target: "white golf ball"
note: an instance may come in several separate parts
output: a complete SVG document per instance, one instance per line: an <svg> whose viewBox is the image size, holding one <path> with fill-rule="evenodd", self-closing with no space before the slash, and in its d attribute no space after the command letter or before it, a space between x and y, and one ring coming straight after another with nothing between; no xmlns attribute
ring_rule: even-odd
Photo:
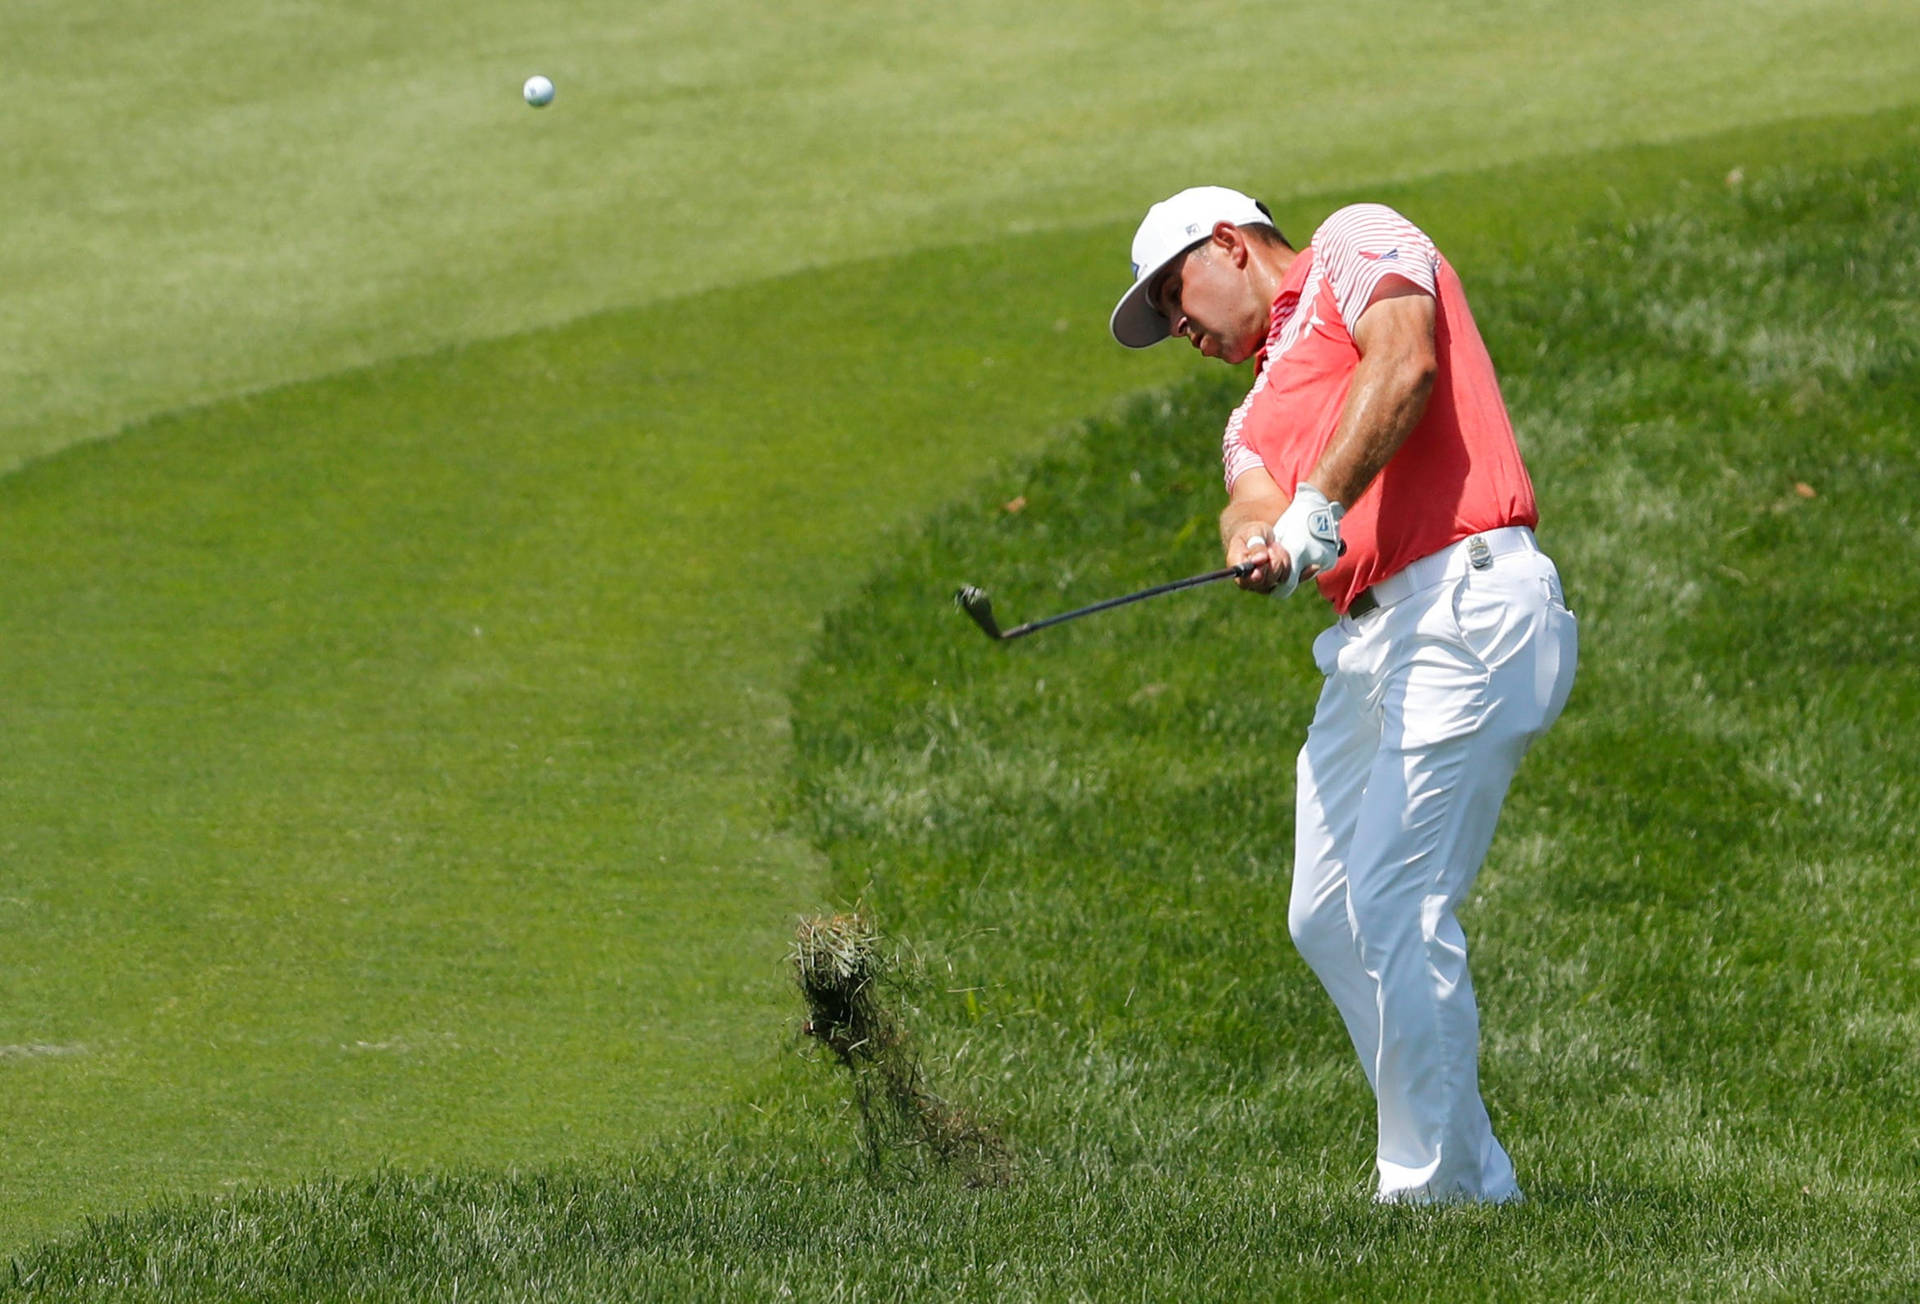
<svg viewBox="0 0 1920 1304"><path fill-rule="evenodd" d="M555 87L550 79L542 75L535 75L527 79L523 87L523 96L529 105L536 108L543 107L552 102L555 95Z"/></svg>

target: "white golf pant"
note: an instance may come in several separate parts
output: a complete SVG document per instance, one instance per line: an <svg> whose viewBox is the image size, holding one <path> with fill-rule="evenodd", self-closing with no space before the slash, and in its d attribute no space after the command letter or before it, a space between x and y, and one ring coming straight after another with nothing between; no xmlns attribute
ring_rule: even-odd
<svg viewBox="0 0 1920 1304"><path fill-rule="evenodd" d="M1478 1084L1478 1020L1463 931L1455 915L1488 851L1508 784L1530 743L1553 723L1567 700L1577 661L1577 631L1555 568L1523 526L1466 539L1406 568L1372 590L1383 605L1358 619L1344 618L1315 639L1314 656L1326 680L1298 765L1296 844L1289 922L1292 938L1337 1005L1377 1099L1379 1200L1511 1200L1520 1195L1511 1161L1493 1134Z"/></svg>

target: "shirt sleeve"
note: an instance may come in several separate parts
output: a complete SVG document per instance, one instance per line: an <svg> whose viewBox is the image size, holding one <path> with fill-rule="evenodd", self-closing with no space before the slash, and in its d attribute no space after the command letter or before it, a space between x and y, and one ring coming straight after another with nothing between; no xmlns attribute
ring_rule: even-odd
<svg viewBox="0 0 1920 1304"><path fill-rule="evenodd" d="M1398 275L1431 296L1437 296L1439 254L1428 236L1395 210L1380 204L1356 204L1337 211L1315 232L1311 242L1347 329L1351 332L1383 279Z"/></svg>
<svg viewBox="0 0 1920 1304"><path fill-rule="evenodd" d="M1222 439L1222 454L1224 477L1227 491L1230 495L1236 481L1248 470L1265 468L1263 459L1243 441L1242 431L1255 397L1264 386L1266 374L1264 368L1253 387L1228 419Z"/></svg>

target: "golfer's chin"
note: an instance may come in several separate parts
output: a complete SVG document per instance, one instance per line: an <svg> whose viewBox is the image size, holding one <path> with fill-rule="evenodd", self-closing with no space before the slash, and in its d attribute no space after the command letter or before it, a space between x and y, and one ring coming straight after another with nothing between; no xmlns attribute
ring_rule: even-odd
<svg viewBox="0 0 1920 1304"><path fill-rule="evenodd" d="M1255 339L1250 341L1236 342L1223 348L1216 356L1228 365L1237 366L1251 358L1258 350L1261 340Z"/></svg>

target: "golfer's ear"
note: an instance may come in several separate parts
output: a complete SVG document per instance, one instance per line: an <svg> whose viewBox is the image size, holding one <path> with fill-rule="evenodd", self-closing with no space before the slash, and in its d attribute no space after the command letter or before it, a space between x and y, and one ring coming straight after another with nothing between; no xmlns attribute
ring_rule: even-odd
<svg viewBox="0 0 1920 1304"><path fill-rule="evenodd" d="M1244 266L1248 251L1248 242L1243 232L1231 222L1223 220L1216 223L1212 232L1212 242L1222 248L1224 253L1232 258L1236 266Z"/></svg>

